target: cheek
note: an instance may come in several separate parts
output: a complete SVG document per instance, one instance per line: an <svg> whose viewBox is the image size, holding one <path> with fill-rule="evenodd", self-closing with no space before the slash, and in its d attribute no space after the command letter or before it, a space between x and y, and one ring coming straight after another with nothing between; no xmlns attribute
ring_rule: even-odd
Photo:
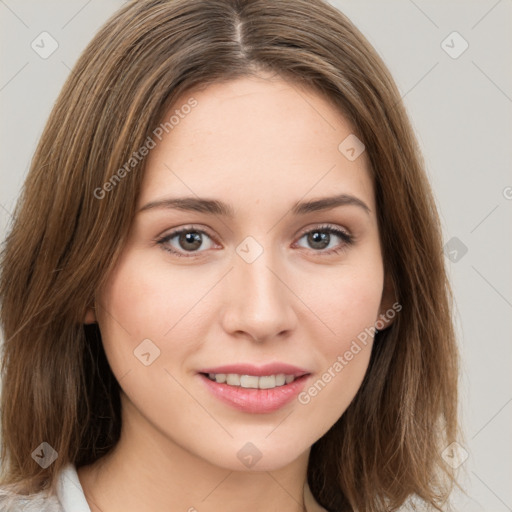
<svg viewBox="0 0 512 512"><path fill-rule="evenodd" d="M151 340L160 352L154 366L167 366L172 352L174 362L179 359L175 355L195 349L201 337L190 330L190 325L196 325L194 318L200 308L194 308L211 287L211 279L201 279L196 276L191 280L191 275L178 269L170 273L169 268L162 268L138 256L136 251L127 252L127 256L121 259L99 295L99 311L98 320L106 353L113 370L119 374L133 367L135 362L134 353L144 340ZM171 345L175 338L179 338L180 343Z"/></svg>
<svg viewBox="0 0 512 512"><path fill-rule="evenodd" d="M312 326L310 335L315 341L315 351L319 362L318 366L319 370L314 379L299 397L299 401L302 405L326 412L319 420L320 424L328 426L334 423L349 405L359 389L367 370L372 350L375 324L379 314L383 283L383 274L380 265L368 266L365 270L353 268L351 272L346 269L326 281L323 292L317 286L318 293L308 293L308 304L325 326L318 331L318 321L308 323Z"/></svg>
<svg viewBox="0 0 512 512"><path fill-rule="evenodd" d="M338 353L350 350L353 341L357 340L363 343L372 341L375 323L378 318L382 296L383 284L383 275L377 264L373 271L368 270L364 275L357 275L348 278L340 284L341 288L337 294L339 298L337 316L332 320L336 325L335 329L339 334Z"/></svg>
<svg viewBox="0 0 512 512"><path fill-rule="evenodd" d="M323 326L318 330L318 320L315 325L317 329L310 332L311 339L315 339L326 355L332 356L349 349L351 341L374 325L379 316L383 287L383 269L377 260L374 264L363 266L342 267L312 278L303 279L301 294L310 312L308 316L316 316Z"/></svg>

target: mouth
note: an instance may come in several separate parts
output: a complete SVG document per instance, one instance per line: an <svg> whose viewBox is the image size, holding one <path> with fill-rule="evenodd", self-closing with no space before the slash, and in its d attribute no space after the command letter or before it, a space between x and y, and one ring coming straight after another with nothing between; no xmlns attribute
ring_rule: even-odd
<svg viewBox="0 0 512 512"><path fill-rule="evenodd" d="M248 365L235 365L237 366L222 367L199 372L198 374L210 392L223 403L247 413L271 413L283 407L294 399L304 387L306 381L311 374L298 368L287 365L269 365L259 368Z"/></svg>

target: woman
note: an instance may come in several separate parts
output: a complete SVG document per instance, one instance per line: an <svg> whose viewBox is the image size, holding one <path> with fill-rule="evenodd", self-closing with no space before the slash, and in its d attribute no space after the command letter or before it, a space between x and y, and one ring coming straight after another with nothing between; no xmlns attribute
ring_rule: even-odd
<svg viewBox="0 0 512 512"><path fill-rule="evenodd" d="M81 56L56 103L33 160L4 251L0 286L4 335L2 407L3 508L70 511L195 510L384 511L415 502L440 511L455 479L440 453L457 438L457 360L438 218L417 145L397 90L381 59L357 30L339 11L320 1L145 0L128 3L105 24Z"/></svg>

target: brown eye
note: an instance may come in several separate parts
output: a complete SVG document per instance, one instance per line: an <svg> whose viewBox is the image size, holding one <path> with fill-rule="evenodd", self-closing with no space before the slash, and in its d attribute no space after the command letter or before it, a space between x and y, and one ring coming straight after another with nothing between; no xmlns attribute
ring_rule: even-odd
<svg viewBox="0 0 512 512"><path fill-rule="evenodd" d="M178 242L181 248L187 251L193 251L200 248L201 244L203 243L201 234L197 232L184 232L178 235Z"/></svg>
<svg viewBox="0 0 512 512"><path fill-rule="evenodd" d="M311 247L315 249L325 249L329 245L331 237L330 233L327 233L318 231L314 231L307 234L307 240Z"/></svg>
<svg viewBox="0 0 512 512"><path fill-rule="evenodd" d="M325 226L305 232L300 238L299 240L306 239L306 245L298 244L301 247L312 249L316 252L322 252L327 254L339 252L340 251L353 243L353 237L346 232L340 229L329 226Z"/></svg>
<svg viewBox="0 0 512 512"><path fill-rule="evenodd" d="M187 256L186 252L191 256L205 252L199 249L207 250L213 248L213 242L211 238L208 234L201 230L187 228L174 231L157 241L162 247L167 251L177 256Z"/></svg>

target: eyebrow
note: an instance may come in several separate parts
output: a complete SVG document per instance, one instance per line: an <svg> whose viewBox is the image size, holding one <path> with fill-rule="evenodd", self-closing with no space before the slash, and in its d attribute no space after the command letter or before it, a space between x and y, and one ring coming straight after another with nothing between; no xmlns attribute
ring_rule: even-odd
<svg viewBox="0 0 512 512"><path fill-rule="evenodd" d="M183 197L179 198L168 198L160 200L152 201L141 207L138 213L149 210L158 209L175 209L187 211L191 211L234 218L235 214L234 209L229 205L221 201L212 199L193 197ZM332 196L304 202L298 202L294 204L291 210L292 214L297 215L304 215L313 212L327 210L346 205L356 206L362 209L368 214L372 211L360 198L347 194L340 194Z"/></svg>

